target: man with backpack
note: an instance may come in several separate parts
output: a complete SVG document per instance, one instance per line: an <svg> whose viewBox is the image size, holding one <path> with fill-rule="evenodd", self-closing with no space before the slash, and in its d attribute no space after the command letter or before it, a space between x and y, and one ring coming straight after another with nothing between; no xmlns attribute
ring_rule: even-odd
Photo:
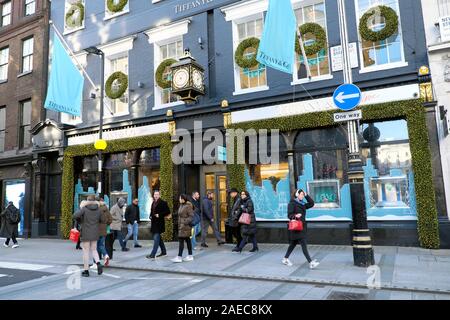
<svg viewBox="0 0 450 320"><path fill-rule="evenodd" d="M21 220L20 211L14 206L13 202L9 202L5 210L0 214L1 218L1 222L0 237L6 238L4 245L5 248L9 247L9 243L12 238L13 244L12 248L18 248L19 246L17 241L18 231L18 225Z"/></svg>

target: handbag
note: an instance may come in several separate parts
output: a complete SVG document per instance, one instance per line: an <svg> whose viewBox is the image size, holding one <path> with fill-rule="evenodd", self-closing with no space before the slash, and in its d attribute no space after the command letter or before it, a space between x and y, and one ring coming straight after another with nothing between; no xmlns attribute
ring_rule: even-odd
<svg viewBox="0 0 450 320"><path fill-rule="evenodd" d="M78 229L72 228L74 229L71 229L69 238L72 242L77 243L79 239L80 235L80 231L76 230Z"/></svg>
<svg viewBox="0 0 450 320"><path fill-rule="evenodd" d="M239 222L240 224L249 225L251 224L251 217L249 213L245 212L243 212L240 217L239 220Z"/></svg>
<svg viewBox="0 0 450 320"><path fill-rule="evenodd" d="M291 231L302 231L303 229L303 222L300 220L290 220L289 223L288 230Z"/></svg>

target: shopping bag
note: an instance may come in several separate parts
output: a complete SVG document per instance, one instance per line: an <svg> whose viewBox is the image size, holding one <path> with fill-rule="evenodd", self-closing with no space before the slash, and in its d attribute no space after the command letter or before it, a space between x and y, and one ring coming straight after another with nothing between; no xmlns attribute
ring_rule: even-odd
<svg viewBox="0 0 450 320"><path fill-rule="evenodd" d="M75 229L71 229L70 233L70 237L69 238L72 242L77 243L79 239L80 235L80 231L78 231L78 230L74 228Z"/></svg>

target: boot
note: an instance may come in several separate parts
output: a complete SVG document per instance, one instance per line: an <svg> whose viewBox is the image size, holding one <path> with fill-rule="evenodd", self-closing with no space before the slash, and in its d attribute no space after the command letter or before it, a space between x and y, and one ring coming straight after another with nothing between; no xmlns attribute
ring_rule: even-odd
<svg viewBox="0 0 450 320"><path fill-rule="evenodd" d="M103 272L103 267L100 262L97 262L97 269L98 275L101 275Z"/></svg>
<svg viewBox="0 0 450 320"><path fill-rule="evenodd" d="M90 275L88 270L84 270L81 274L82 277L89 277Z"/></svg>

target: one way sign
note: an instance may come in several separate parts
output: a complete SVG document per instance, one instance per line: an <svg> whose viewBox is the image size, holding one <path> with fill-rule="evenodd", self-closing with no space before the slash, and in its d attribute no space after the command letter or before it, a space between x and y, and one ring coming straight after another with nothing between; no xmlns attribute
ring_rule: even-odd
<svg viewBox="0 0 450 320"><path fill-rule="evenodd" d="M338 87L334 93L333 98L334 103L338 108L342 110L347 111L351 110L355 108L360 104L362 96L361 90L356 85L350 84L345 84Z"/></svg>

